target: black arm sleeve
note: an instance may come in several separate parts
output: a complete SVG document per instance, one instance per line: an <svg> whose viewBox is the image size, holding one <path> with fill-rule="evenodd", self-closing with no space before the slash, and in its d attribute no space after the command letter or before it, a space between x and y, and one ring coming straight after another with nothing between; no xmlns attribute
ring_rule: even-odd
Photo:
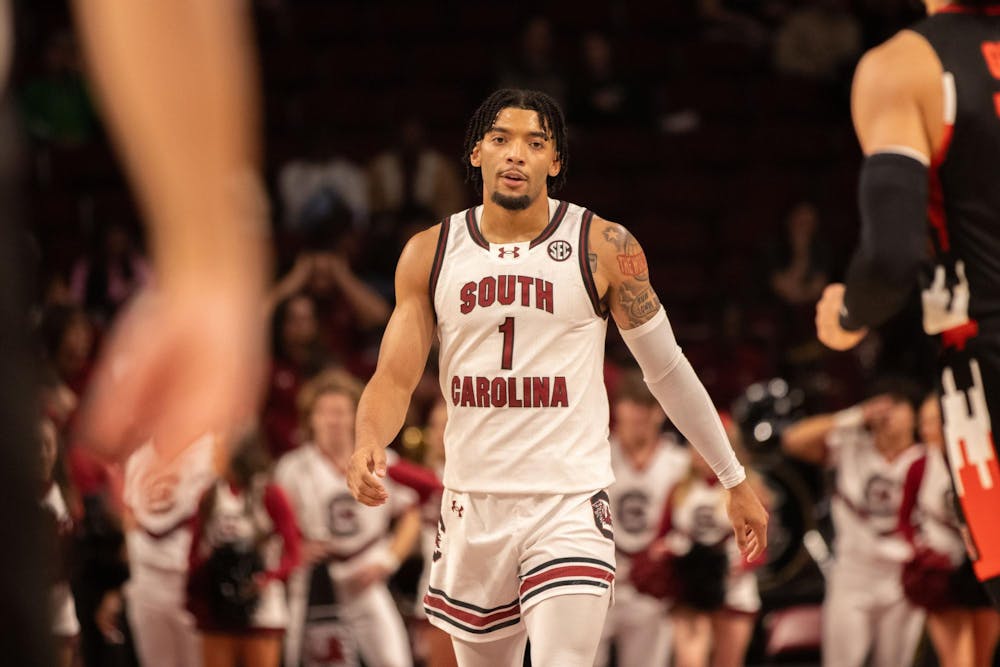
<svg viewBox="0 0 1000 667"><path fill-rule="evenodd" d="M916 159L896 153L875 153L865 160L861 171L859 187L859 203L862 223L860 241L848 267L841 325L848 330L877 326L885 322L902 308L918 282L919 270L927 255L928 168Z"/></svg>

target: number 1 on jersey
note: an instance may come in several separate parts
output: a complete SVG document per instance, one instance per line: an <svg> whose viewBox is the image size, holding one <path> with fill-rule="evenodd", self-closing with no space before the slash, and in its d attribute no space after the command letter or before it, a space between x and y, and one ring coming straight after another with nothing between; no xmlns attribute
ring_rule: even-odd
<svg viewBox="0 0 1000 667"><path fill-rule="evenodd" d="M505 370L512 370L512 361L514 337L514 317L507 317L498 329L503 335L502 361L501 368Z"/></svg>

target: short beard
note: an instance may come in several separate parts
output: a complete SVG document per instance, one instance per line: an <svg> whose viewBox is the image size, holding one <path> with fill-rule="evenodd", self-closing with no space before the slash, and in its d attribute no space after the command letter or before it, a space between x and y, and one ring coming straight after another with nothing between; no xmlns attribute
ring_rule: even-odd
<svg viewBox="0 0 1000 667"><path fill-rule="evenodd" d="M513 196L506 196L494 191L491 196L491 200L503 208L512 211L518 211L527 209L533 201L529 195Z"/></svg>

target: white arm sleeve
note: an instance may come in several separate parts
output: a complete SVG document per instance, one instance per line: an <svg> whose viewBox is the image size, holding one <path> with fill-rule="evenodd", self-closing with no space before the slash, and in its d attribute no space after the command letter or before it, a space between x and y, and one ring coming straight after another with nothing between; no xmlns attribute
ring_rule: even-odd
<svg viewBox="0 0 1000 667"><path fill-rule="evenodd" d="M725 488L731 488L744 481L746 475L733 450L717 412L707 392L678 345L664 309L661 309L653 318L636 328L619 331L642 370L647 385L672 422L705 459Z"/></svg>

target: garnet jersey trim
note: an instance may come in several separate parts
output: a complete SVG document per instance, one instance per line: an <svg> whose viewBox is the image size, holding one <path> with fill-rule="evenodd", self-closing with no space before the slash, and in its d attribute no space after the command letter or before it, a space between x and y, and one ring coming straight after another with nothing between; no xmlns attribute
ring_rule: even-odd
<svg viewBox="0 0 1000 667"><path fill-rule="evenodd" d="M533 248L542 243L553 235L562 221L568 208L568 202L564 201L560 201L549 222L539 235L529 243L529 248ZM466 211L466 222L470 236L475 243L481 247L488 250L490 249L490 245L481 232L476 216L476 207L472 207Z"/></svg>
<svg viewBox="0 0 1000 667"><path fill-rule="evenodd" d="M590 248L589 243L589 236L592 219L594 215L592 211L586 210L582 217L578 247L578 259L582 277L589 298L596 314L606 320L609 313L601 302L589 261Z"/></svg>
<svg viewBox="0 0 1000 667"><path fill-rule="evenodd" d="M429 290L428 294L430 304L436 320L437 316L435 305L435 297L436 289L446 249L450 226L450 217L446 217L441 223L438 242L434 256L432 267L429 279Z"/></svg>

